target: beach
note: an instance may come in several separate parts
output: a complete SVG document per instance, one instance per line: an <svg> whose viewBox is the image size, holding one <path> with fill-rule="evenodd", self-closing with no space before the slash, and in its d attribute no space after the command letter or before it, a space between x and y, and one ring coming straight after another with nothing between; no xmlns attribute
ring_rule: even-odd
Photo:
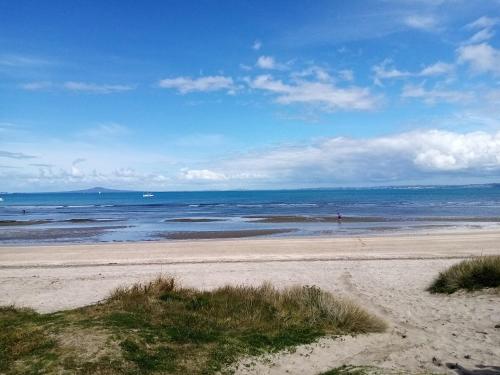
<svg viewBox="0 0 500 375"><path fill-rule="evenodd" d="M389 327L386 333L339 338L324 338L314 344L300 347L294 352L274 355L267 359L248 359L249 366L238 365L237 373L258 374L314 374L345 364L378 366L382 368L412 372L457 373L445 365L457 363L467 369L500 364L500 329L494 327L500 323L500 295L488 292L470 294L460 293L448 296L431 295L424 290L438 273L458 261L473 256L499 254L500 230L468 230L378 236L224 239L86 244L70 244L35 246L0 246L0 304L31 307L41 312L50 312L92 304L102 300L116 287L148 280L160 274L175 275L183 285L211 289L228 283L256 285L268 280L279 287L299 284L314 285L355 301L387 322Z"/></svg>
<svg viewBox="0 0 500 375"><path fill-rule="evenodd" d="M305 375L500 375L500 0L230 1L16 1L0 1L0 47L0 287L0 375L36 374Z"/></svg>

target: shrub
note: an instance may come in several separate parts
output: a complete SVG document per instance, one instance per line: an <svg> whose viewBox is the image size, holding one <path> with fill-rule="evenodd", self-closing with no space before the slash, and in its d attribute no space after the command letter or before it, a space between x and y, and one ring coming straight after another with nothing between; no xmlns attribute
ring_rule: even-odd
<svg viewBox="0 0 500 375"><path fill-rule="evenodd" d="M446 293L450 294L462 289L469 291L479 290L485 288L495 288L500 286L500 256L484 256L466 260L452 266L443 272L441 272L428 289L432 293Z"/></svg>
<svg viewBox="0 0 500 375"><path fill-rule="evenodd" d="M338 298L316 287L310 286L278 289L267 283L257 287L245 286L226 286L210 291L203 291L179 286L173 278L161 277L148 283L115 290L107 300L100 304L53 314L42 315L28 310L0 309L0 321L8 322L7 334L0 335L0 344L9 351L0 350L0 358L8 374L30 370L41 372L101 373L111 374L132 373L173 373L205 374L217 372L244 355L256 355L312 342L321 336L378 332L385 329L385 324L351 302Z"/></svg>

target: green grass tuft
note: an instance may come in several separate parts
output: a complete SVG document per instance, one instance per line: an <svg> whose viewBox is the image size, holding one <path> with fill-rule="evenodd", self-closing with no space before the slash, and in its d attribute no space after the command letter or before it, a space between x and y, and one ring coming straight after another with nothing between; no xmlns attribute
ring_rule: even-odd
<svg viewBox="0 0 500 375"><path fill-rule="evenodd" d="M428 289L431 293L446 293L450 294L462 289L469 291L473 291L488 288L493 288L500 287L500 256L484 256L465 260L452 266L445 271L440 273Z"/></svg>
<svg viewBox="0 0 500 375"><path fill-rule="evenodd" d="M0 372L8 374L27 373L135 374L209 374L222 370L242 356L272 352L301 344L311 343L321 336L378 332L385 330L384 323L350 302L336 298L316 287L295 287L279 290L267 283L259 287L227 286L210 291L202 291L178 286L173 278L159 278L149 283L117 289L104 303L54 314L38 314L30 310L9 308L0 309Z"/></svg>

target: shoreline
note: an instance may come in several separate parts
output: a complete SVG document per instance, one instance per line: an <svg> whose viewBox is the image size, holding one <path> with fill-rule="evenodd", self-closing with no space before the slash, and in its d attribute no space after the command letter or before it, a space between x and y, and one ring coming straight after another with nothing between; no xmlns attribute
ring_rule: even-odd
<svg viewBox="0 0 500 375"><path fill-rule="evenodd" d="M139 244L211 241L229 241L234 240L243 241L257 239L274 239L278 240L287 239L309 239L366 238L439 235L470 233L493 233L500 232L500 223L492 222L490 226L485 226L470 224L462 225L444 224L414 226L410 228L388 227L378 227L366 228L360 233L352 232L319 231L318 234L296 234L302 231L298 228L272 228L232 230L178 231L164 231L156 234L150 239L124 240L87 240L97 234L110 232L114 229L125 229L130 226L72 227L35 229L34 232L47 232L46 238L40 237L34 237L29 240L11 241L9 237L5 243L0 243L0 249L12 247L25 247L107 245ZM78 237L76 241L70 239L74 236L64 237L60 240L56 237L51 239L49 235L51 231L65 231L71 234L89 232L89 237ZM0 232L0 242L2 237Z"/></svg>
<svg viewBox="0 0 500 375"><path fill-rule="evenodd" d="M146 221L131 222L127 219L119 218L108 218L74 217L68 217L64 219L0 220L0 246L30 246L62 244L68 246L74 244L127 243L187 240L257 238L326 238L388 236L431 233L458 232L474 230L483 231L500 230L500 218L495 216L482 217L476 216L399 217L353 216L343 216L340 222L336 216L302 215L258 215L231 217L185 217Z"/></svg>

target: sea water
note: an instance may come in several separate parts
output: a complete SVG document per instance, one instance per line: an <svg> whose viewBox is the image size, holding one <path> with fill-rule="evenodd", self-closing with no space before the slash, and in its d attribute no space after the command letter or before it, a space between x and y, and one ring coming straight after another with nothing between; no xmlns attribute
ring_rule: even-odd
<svg viewBox="0 0 500 375"><path fill-rule="evenodd" d="M487 185L453 186L420 186L406 187L244 191L170 192L153 192L153 197L144 197L142 192L48 193L22 193L0 194L0 243L82 242L151 240L164 239L169 233L215 231L237 231L269 229L291 230L274 236L318 236L365 235L420 230L498 227L500 219L500 185ZM316 221L298 222L260 222L258 217L269 217L282 216L320 218ZM207 219L202 222L174 222L175 219ZM344 220L320 220L325 217L336 218L339 213Z"/></svg>

